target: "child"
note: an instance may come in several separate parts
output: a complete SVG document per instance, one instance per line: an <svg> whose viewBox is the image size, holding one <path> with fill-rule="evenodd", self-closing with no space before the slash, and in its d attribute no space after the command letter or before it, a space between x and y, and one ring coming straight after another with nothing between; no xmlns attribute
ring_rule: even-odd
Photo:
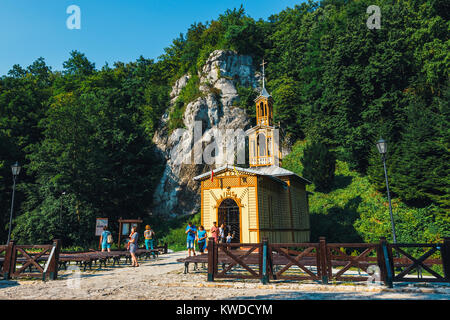
<svg viewBox="0 0 450 320"><path fill-rule="evenodd" d="M233 240L233 235L232 237L231 233L228 233L228 236L226 238L226 243L231 243L232 238Z"/></svg>

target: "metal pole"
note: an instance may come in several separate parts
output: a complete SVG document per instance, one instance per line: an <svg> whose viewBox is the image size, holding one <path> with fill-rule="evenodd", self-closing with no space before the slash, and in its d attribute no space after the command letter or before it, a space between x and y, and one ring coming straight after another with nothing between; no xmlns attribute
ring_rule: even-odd
<svg viewBox="0 0 450 320"><path fill-rule="evenodd" d="M385 155L383 155L383 161L385 177L386 181L387 193L389 205L389 209L391 222L393 237L393 241L395 245L396 242L396 238L395 225L393 217L391 202L390 194L389 189L388 179L387 172Z"/></svg>
<svg viewBox="0 0 450 320"><path fill-rule="evenodd" d="M13 175L13 188L12 199L10 215L9 226L8 236L7 245L9 244L10 240L11 233L12 221L13 210L14 206L15 192L16 180L16 176Z"/></svg>

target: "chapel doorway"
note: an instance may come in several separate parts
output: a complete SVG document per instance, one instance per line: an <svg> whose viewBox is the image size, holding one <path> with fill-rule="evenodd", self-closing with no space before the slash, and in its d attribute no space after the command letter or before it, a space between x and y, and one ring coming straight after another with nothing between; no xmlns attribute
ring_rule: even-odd
<svg viewBox="0 0 450 320"><path fill-rule="evenodd" d="M231 241L233 243L240 243L240 216L239 207L235 201L230 198L226 198L228 199L223 200L218 209L218 226L220 227L222 223L226 225L225 232L225 236L227 236L230 232L233 237Z"/></svg>

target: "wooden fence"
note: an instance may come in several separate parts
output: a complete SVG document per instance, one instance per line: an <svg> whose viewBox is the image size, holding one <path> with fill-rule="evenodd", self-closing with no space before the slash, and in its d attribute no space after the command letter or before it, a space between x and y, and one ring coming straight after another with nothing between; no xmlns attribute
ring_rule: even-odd
<svg viewBox="0 0 450 320"><path fill-rule="evenodd" d="M2 257L2 272L4 279L8 280L12 278L29 277L39 277L44 280L47 278L53 280L57 279L58 269L58 263L61 246L60 240L54 240L51 245L16 245L13 240L6 246L0 247L0 253L5 252L4 257Z"/></svg>
<svg viewBox="0 0 450 320"><path fill-rule="evenodd" d="M318 243L284 243L270 244L266 238L260 243L237 243L231 244L215 243L213 238L209 238L208 245L208 281L213 281L217 278L260 279L262 283L267 283L270 279L305 280L319 281L325 284L331 281L367 281L376 280L384 282L387 286L392 287L394 282L408 281L433 282L450 282L450 238L445 238L443 243L433 244L388 244L385 238L381 238L379 243L327 243L325 238L321 237ZM190 260L202 260L202 256ZM411 274L417 271L417 279ZM422 271L427 272L424 277ZM361 270L366 273L361 275Z"/></svg>

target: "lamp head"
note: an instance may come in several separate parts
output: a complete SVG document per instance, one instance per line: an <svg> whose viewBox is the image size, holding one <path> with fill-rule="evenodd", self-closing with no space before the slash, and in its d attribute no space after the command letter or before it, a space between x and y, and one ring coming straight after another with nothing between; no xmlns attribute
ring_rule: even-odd
<svg viewBox="0 0 450 320"><path fill-rule="evenodd" d="M15 177L19 175L21 168L22 167L18 164L17 160L15 164L11 166L13 176Z"/></svg>
<svg viewBox="0 0 450 320"><path fill-rule="evenodd" d="M385 140L384 139L380 139L377 143L376 145L378 150L380 154L385 155L387 152L387 144Z"/></svg>

